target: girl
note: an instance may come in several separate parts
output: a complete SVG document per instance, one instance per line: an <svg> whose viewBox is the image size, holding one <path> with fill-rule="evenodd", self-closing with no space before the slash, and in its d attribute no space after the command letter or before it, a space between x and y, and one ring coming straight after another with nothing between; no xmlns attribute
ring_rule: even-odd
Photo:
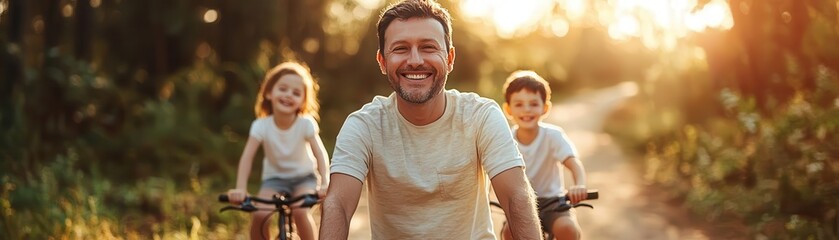
<svg viewBox="0 0 839 240"><path fill-rule="evenodd" d="M319 135L317 93L318 87L308 69L299 63L285 62L275 67L267 73L259 92L255 106L256 120L252 123L249 136L238 166L236 187L229 190L227 194L231 203L237 204L242 202L247 194L247 181L252 167L253 159L258 149L262 145L264 153L262 177L262 185L257 196L270 199L277 192L287 192L295 196L316 193L323 199L329 182L326 150ZM296 225L301 239L316 239L313 219L307 208L297 208L292 212L293 220ZM253 213L250 235L252 239L269 239L269 235L266 218L270 217L270 212L258 211ZM315 174L315 161L318 174Z"/></svg>

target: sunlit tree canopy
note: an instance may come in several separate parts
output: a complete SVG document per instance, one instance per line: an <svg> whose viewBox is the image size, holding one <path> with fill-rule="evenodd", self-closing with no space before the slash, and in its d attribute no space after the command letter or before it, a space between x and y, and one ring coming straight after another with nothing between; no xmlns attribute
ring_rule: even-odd
<svg viewBox="0 0 839 240"><path fill-rule="evenodd" d="M734 23L728 3L723 0L711 0L701 4L696 0L610 0L606 1L566 0L534 0L516 1L494 0L489 1L479 0L466 0L459 3L464 15L475 24L481 23L496 32L499 37L508 38L529 34L536 31L562 38L575 29L597 27L606 29L611 38L618 41L639 37L646 47L652 49L660 48L671 49L675 47L675 41L689 36L691 32L701 32L707 29L724 30L730 29Z"/></svg>

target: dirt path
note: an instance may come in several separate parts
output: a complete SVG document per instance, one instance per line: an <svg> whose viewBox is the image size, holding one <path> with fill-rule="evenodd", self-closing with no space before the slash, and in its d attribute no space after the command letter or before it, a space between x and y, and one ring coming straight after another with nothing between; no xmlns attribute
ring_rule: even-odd
<svg viewBox="0 0 839 240"><path fill-rule="evenodd" d="M585 239L710 239L701 231L692 227L687 227L691 222L682 210L673 208L665 203L660 203L652 197L644 194L651 192L644 184L636 167L631 160L631 156L623 152L610 136L602 132L602 126L606 117L627 98L637 94L637 86L632 83L624 83L611 87L585 93L556 104L546 121L563 127L571 139L576 145L586 169L588 186L601 190L600 199L591 202L596 209L578 209L578 216ZM567 182L571 173L566 173Z"/></svg>
<svg viewBox="0 0 839 240"><path fill-rule="evenodd" d="M643 184L639 173L631 163L630 158L608 135L602 132L603 122L610 112L626 99L636 94L637 86L629 82L612 87L584 93L577 96L555 104L545 121L562 126L577 147L588 174L588 187L600 189L600 199L590 202L595 205L595 209L578 209L578 218L583 229L584 239L688 239L701 240L710 239L697 228L687 227L689 221L684 213L663 203L658 203L642 193L650 192ZM366 194L364 193L351 223L349 239L370 239ZM495 223L503 221L503 214L493 214ZM500 228L500 224L496 224L496 234Z"/></svg>

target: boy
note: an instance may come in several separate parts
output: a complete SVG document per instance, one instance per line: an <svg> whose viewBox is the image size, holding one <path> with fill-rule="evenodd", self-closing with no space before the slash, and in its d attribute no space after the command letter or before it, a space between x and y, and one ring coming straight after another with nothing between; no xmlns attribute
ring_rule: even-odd
<svg viewBox="0 0 839 240"><path fill-rule="evenodd" d="M554 210L561 203L565 203L565 194L569 196L571 203L576 203L586 199L585 172L576 149L560 127L546 123L541 121L551 106L550 97L551 93L549 85L545 80L533 71L516 71L507 78L504 87L505 102L502 108L514 124L512 133L525 162L526 170L526 175L536 193L539 216L543 231L552 233L556 239L580 239L580 227L577 221L574 209L563 212L558 212ZM556 162L560 163L572 173L575 184L566 191L563 181L563 170L557 166ZM502 230L502 238L511 239L505 226Z"/></svg>

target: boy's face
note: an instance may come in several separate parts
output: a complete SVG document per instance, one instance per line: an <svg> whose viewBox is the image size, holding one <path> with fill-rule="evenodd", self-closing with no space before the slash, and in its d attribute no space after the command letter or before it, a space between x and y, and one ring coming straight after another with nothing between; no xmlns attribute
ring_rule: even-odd
<svg viewBox="0 0 839 240"><path fill-rule="evenodd" d="M530 129L538 127L538 123L542 116L546 113L548 109L539 93L525 89L510 94L510 101L504 105L504 109L513 122L521 128Z"/></svg>

